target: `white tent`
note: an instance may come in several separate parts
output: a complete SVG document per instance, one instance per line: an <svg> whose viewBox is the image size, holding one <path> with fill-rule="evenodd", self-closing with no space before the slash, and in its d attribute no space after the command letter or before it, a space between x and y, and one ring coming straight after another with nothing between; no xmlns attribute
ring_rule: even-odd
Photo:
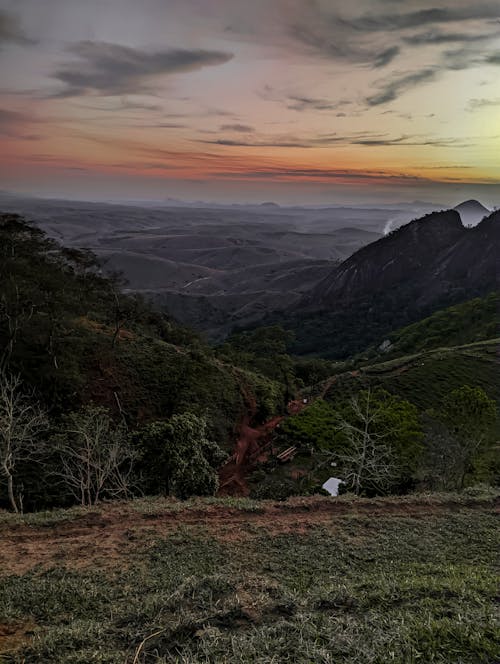
<svg viewBox="0 0 500 664"><path fill-rule="evenodd" d="M338 496L340 484L344 484L343 480L338 478L330 477L321 487L328 492L332 496Z"/></svg>

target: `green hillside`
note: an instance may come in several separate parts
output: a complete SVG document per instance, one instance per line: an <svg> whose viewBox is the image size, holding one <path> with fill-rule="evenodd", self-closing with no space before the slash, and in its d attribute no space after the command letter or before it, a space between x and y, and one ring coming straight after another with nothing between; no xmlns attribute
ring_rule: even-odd
<svg viewBox="0 0 500 664"><path fill-rule="evenodd" d="M71 485L62 490L54 477L64 469L57 461L57 435L66 430L64 445L76 445L69 432L76 421L87 429L85 435L97 435L94 422L102 420L114 436L121 439L120 449L126 449L135 440L131 454L137 470L129 491L143 490L145 450L134 436L145 427L166 422L175 416L188 416L179 426L193 426L192 444L206 445L205 432L209 439L229 453L242 420L262 421L284 410L286 401L284 385L247 368L236 366L220 357L195 334L153 310L139 298L124 294L119 279L104 277L94 256L87 252L62 247L16 215L2 215L0 219L0 383L4 388L0 406L2 421L0 444L2 471L0 478L0 507L7 505L8 483L13 480L18 505L30 509L71 503ZM16 434L14 455L10 452L9 426L19 432L26 423L23 419L23 408L28 413L40 413L39 426L23 439L21 433ZM155 442L153 459L158 459L168 437L165 427ZM12 411L8 402L11 381L20 381L11 391L19 405ZM155 461L151 461L147 472L165 472ZM215 476L220 458L209 460ZM5 424L11 411L16 413L11 424ZM108 444L105 436L99 433L102 446ZM189 458L196 458L195 450L190 450ZM11 467L3 468L5 459Z"/></svg>
<svg viewBox="0 0 500 664"><path fill-rule="evenodd" d="M379 348L374 347L362 355L369 358L382 357L390 358L411 353L424 351L436 348L463 345L497 337L500 332L500 295L497 290L482 298L477 298L439 311L424 319L388 335L387 339L391 344L383 354Z"/></svg>
<svg viewBox="0 0 500 664"><path fill-rule="evenodd" d="M467 385L481 387L490 397L500 403L500 385L499 381L500 359L498 352L500 345L500 339L493 339L461 346L435 349L363 366L353 371L343 373L314 388L313 392L317 393L326 389L324 397L331 402L368 387L381 387L390 392L401 396L422 409L432 408L449 392L463 385Z"/></svg>
<svg viewBox="0 0 500 664"><path fill-rule="evenodd" d="M156 312L140 299L122 294L120 280L103 277L94 257L87 252L65 249L15 215L4 215L0 221L1 262L0 275L0 345L3 350L2 363L11 372L18 372L53 417L91 402L105 407L134 427L141 423L188 410L207 417L211 434L222 444L228 444L235 425L246 406L244 395L252 394L252 399L257 401L261 419L281 408L283 396L280 385L249 370L240 369L218 359L212 349L195 334Z"/></svg>

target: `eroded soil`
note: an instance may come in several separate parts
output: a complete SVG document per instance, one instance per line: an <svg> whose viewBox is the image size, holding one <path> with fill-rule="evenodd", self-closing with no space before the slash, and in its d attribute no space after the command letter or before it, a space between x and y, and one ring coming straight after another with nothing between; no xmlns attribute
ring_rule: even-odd
<svg viewBox="0 0 500 664"><path fill-rule="evenodd" d="M276 534L291 532L304 535L312 528L320 526L333 530L341 526L336 522L340 516L401 517L422 517L458 510L499 510L499 501L487 504L481 501L457 502L452 500L435 503L417 497L412 500L385 499L373 500L341 500L322 497L291 498L284 502L261 501L255 509L245 509L218 504L196 504L187 506L167 500L154 502L154 510L143 513L137 503L115 503L92 509L73 518L47 525L33 525L0 523L0 575L24 573L31 570L41 570L60 565L81 569L86 567L109 569L117 565L131 564L160 538L181 529L187 528L222 541L242 541L265 533Z"/></svg>

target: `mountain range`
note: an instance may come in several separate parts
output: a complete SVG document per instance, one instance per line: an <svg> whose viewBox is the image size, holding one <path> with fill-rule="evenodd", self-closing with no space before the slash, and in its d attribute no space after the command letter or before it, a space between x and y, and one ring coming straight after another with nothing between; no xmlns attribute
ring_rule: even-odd
<svg viewBox="0 0 500 664"><path fill-rule="evenodd" d="M342 357L365 347L391 331L404 326L428 315L437 309L483 295L498 289L500 245L500 212L492 213L473 228L464 227L458 210L450 210L429 214L397 229L385 237L361 249L335 268L307 294L284 322L285 326L294 330L297 336L296 352L320 352L332 357Z"/></svg>
<svg viewBox="0 0 500 664"><path fill-rule="evenodd" d="M418 320L438 309L497 289L498 212L491 213L479 201L466 201L452 209L422 215L425 203L387 208L348 207L310 208L286 208L271 204L249 206L205 207L146 207L32 199L2 195L0 205L7 211L23 213L51 236L67 246L89 249L97 256L105 271L122 273L126 289L141 294L182 323L201 331L210 339L218 342L234 331L277 322L296 333L296 353L325 353L332 357L344 357L381 341L389 332Z"/></svg>

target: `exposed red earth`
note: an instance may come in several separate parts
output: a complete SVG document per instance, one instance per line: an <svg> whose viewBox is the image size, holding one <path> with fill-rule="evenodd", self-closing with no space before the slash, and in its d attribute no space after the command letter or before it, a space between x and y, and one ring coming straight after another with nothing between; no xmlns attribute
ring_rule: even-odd
<svg viewBox="0 0 500 664"><path fill-rule="evenodd" d="M254 400L251 396L248 400L249 406L239 428L238 437L231 456L221 469L219 475L220 486L218 496L248 496L250 492L246 479L247 475L260 463L265 462L273 451L271 447L273 433L278 425L285 419L286 415L276 416L261 425L255 426L250 425L256 414L256 405ZM287 406L287 415L295 415L308 405L301 398L289 402Z"/></svg>

